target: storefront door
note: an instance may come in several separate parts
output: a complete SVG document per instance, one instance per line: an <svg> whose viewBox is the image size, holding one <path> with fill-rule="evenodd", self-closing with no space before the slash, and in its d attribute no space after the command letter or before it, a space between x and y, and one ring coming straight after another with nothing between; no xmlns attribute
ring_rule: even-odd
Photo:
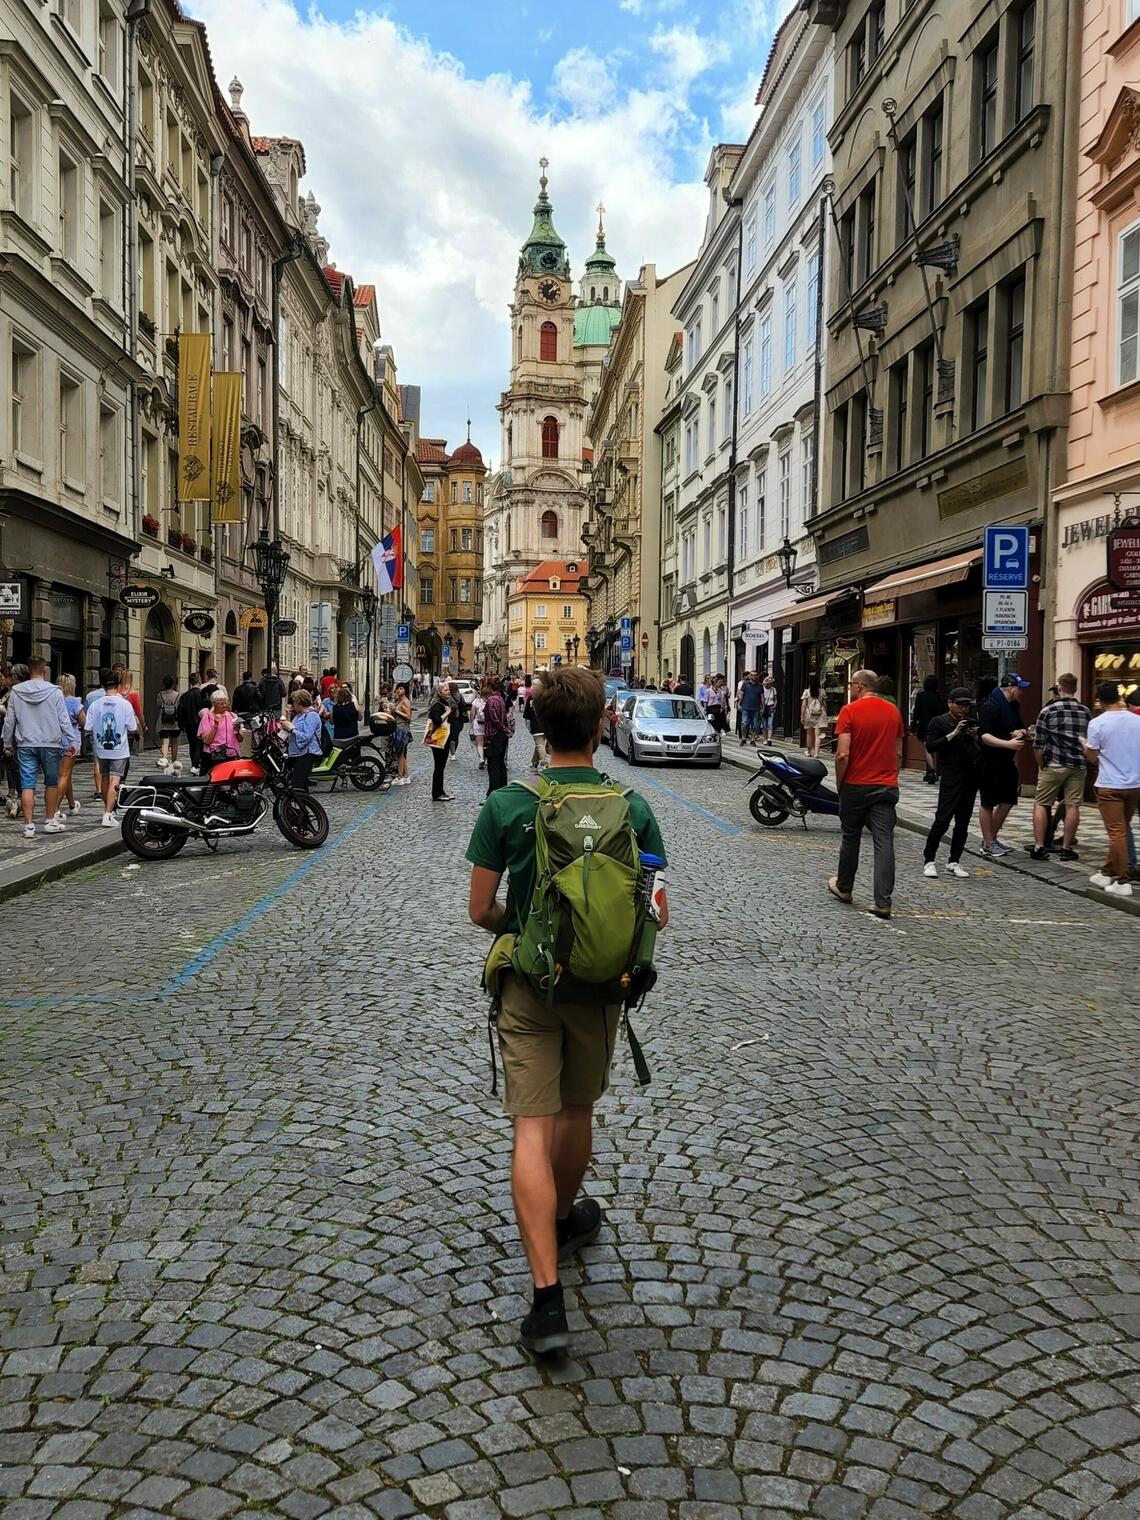
<svg viewBox="0 0 1140 1520"><path fill-rule="evenodd" d="M153 729L157 695L162 690L164 677L172 675L179 680L178 649L175 639L174 621L168 610L160 604L148 611L144 632L143 655L143 681L141 695L146 726Z"/></svg>

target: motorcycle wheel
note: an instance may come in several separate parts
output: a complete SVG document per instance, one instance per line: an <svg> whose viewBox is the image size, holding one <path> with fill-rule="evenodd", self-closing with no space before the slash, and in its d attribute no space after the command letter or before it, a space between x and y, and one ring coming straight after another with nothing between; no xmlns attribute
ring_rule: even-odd
<svg viewBox="0 0 1140 1520"><path fill-rule="evenodd" d="M326 812L317 800L308 794L292 792L284 792L275 799L273 811L274 821L283 836L293 845L300 848L318 848L326 841L329 831L329 821Z"/></svg>
<svg viewBox="0 0 1140 1520"><path fill-rule="evenodd" d="M141 859L156 860L171 858L184 847L190 835L185 830L167 829L141 821L136 810L131 809L124 814L122 822L122 840L129 850Z"/></svg>
<svg viewBox="0 0 1140 1520"><path fill-rule="evenodd" d="M776 827L783 823L789 815L789 810L780 795L774 788L767 786L758 786L752 794L749 801L750 812L757 822L768 827Z"/></svg>
<svg viewBox="0 0 1140 1520"><path fill-rule="evenodd" d="M348 773L348 779L353 787L362 791L373 791L379 789L385 778L384 768L378 758L371 756L363 756Z"/></svg>

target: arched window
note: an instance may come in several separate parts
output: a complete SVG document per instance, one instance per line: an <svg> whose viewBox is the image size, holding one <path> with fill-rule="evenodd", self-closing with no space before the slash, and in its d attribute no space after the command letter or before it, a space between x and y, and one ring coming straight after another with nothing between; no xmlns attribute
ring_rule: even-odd
<svg viewBox="0 0 1140 1520"><path fill-rule="evenodd" d="M706 629L703 636L702 647L702 676L706 681L711 672L711 642L708 630Z"/></svg>
<svg viewBox="0 0 1140 1520"><path fill-rule="evenodd" d="M544 362L557 362L557 328L554 322L548 321L542 324L540 331L540 360Z"/></svg>
<svg viewBox="0 0 1140 1520"><path fill-rule="evenodd" d="M716 640L716 662L714 673L724 673L725 669L726 641L724 624L718 624Z"/></svg>
<svg viewBox="0 0 1140 1520"><path fill-rule="evenodd" d="M541 516L541 538L546 539L556 539L558 535L558 516L553 510L548 510Z"/></svg>
<svg viewBox="0 0 1140 1520"><path fill-rule="evenodd" d="M238 621L232 610L226 615L224 632L228 636L236 636L238 633Z"/></svg>
<svg viewBox="0 0 1140 1520"><path fill-rule="evenodd" d="M608 303L609 298L608 287L605 287L603 293L603 301Z"/></svg>
<svg viewBox="0 0 1140 1520"><path fill-rule="evenodd" d="M591 286L591 301L596 302L597 298L597 294L596 287Z"/></svg>
<svg viewBox="0 0 1140 1520"><path fill-rule="evenodd" d="M508 462L513 459L513 424L508 424L507 431L507 456Z"/></svg>
<svg viewBox="0 0 1140 1520"><path fill-rule="evenodd" d="M548 416L543 419L542 426L542 458L557 458L559 451L559 425L557 419L552 416Z"/></svg>

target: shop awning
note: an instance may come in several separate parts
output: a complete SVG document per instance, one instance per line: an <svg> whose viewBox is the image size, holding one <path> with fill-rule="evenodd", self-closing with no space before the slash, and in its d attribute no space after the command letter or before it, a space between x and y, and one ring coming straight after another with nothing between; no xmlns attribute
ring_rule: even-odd
<svg viewBox="0 0 1140 1520"><path fill-rule="evenodd" d="M891 597L909 596L941 586L959 583L966 579L972 567L981 560L983 550L979 547L940 560L894 572L889 576L864 588L864 601L869 602Z"/></svg>
<svg viewBox="0 0 1140 1520"><path fill-rule="evenodd" d="M802 601L771 616L771 627L776 628L789 626L821 617L830 606L853 597L857 594L856 588L849 587Z"/></svg>

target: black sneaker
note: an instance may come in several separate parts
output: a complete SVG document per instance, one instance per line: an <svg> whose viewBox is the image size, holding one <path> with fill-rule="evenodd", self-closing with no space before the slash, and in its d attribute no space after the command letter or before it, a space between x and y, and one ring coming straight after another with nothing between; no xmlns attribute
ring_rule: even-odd
<svg viewBox="0 0 1140 1520"><path fill-rule="evenodd" d="M595 1200L585 1197L574 1204L565 1219L556 1221L556 1227L559 1261L596 1240L602 1223L602 1210Z"/></svg>
<svg viewBox="0 0 1140 1520"><path fill-rule="evenodd" d="M1080 858L1078 851L1072 848L1061 848L1058 852L1058 859L1065 861L1078 861Z"/></svg>
<svg viewBox="0 0 1140 1520"><path fill-rule="evenodd" d="M563 1350L568 1346L570 1338L563 1297L559 1296L548 1301L538 1308L533 1307L522 1322L520 1336L523 1346L529 1351L543 1355Z"/></svg>
<svg viewBox="0 0 1140 1520"><path fill-rule="evenodd" d="M1036 861L1043 861L1048 860L1050 852L1046 847L1034 845L1028 849L1029 857Z"/></svg>

